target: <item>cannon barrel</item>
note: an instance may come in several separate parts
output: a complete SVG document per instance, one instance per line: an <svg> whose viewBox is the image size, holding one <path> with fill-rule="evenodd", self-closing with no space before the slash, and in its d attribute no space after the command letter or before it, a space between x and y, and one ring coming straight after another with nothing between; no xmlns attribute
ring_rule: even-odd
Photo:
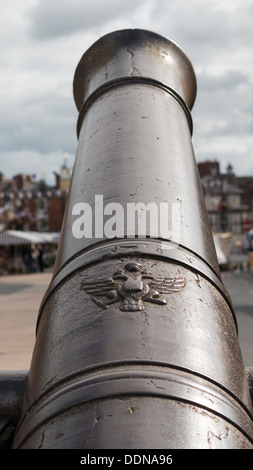
<svg viewBox="0 0 253 470"><path fill-rule="evenodd" d="M42 301L38 317L35 345L30 370L24 381L23 401L12 448L33 449L146 449L253 448L252 405L248 373L244 366L238 339L237 323L230 297L222 282L192 144L192 123L191 112L196 96L196 79L192 64L182 50L170 40L152 32L137 29L117 31L102 37L85 52L77 67L74 78L74 98L79 114L77 127L78 145L56 262L52 280Z"/></svg>

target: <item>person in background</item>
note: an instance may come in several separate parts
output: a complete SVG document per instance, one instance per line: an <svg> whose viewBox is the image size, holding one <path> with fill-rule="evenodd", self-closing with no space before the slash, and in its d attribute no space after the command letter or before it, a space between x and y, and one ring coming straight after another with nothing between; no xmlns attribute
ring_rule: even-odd
<svg viewBox="0 0 253 470"><path fill-rule="evenodd" d="M44 253L42 245L38 245L37 250L38 248L38 263L40 272L43 272L44 271L44 267L43 256Z"/></svg>

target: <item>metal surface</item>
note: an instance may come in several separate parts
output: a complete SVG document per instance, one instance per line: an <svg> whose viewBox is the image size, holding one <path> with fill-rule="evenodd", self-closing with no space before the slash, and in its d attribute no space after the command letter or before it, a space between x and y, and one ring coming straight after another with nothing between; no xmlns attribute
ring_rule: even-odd
<svg viewBox="0 0 253 470"><path fill-rule="evenodd" d="M84 54L77 67L74 79L74 94L76 103L80 113L78 129L79 143L64 225L61 251L57 259L56 272L66 265L83 250L90 248L102 240L97 237L93 221L93 236L80 241L69 236L69 229L73 222L72 208L77 202L86 201L95 213L95 196L102 194L104 205L110 202L119 203L125 211L128 203L181 203L180 243L205 261L217 274L219 270L203 198L191 142L190 110L193 105L196 94L196 79L191 63L182 50L172 42L156 34L140 30L127 30L110 34L96 43Z"/></svg>
<svg viewBox="0 0 253 470"><path fill-rule="evenodd" d="M24 394L29 371L13 371L2 371L0 375L0 449L7 449L12 446L13 438L22 410Z"/></svg>
<svg viewBox="0 0 253 470"><path fill-rule="evenodd" d="M243 363L237 335L237 326L230 298L222 282L191 141L192 126L190 112L196 96L196 79L191 63L179 47L169 40L151 32L140 30L124 30L107 35L94 44L82 57L74 76L74 96L79 113L78 130L79 141L53 279L42 301L37 326L37 336L21 416L13 444L14 448L142 449L223 448L253 448L252 406L248 376ZM176 216L180 226L180 238L173 230L167 238L151 217L143 232L113 224L112 217L116 208L122 208L125 217L130 203L143 203L142 210L150 203L181 206ZM105 228L109 221L114 237L107 237ZM168 228L176 221L172 211L168 220ZM89 209L77 213L81 206Z"/></svg>

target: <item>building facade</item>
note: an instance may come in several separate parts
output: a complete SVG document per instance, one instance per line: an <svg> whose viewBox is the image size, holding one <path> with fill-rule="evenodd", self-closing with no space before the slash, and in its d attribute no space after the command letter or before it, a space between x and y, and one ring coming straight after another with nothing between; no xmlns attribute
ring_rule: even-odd
<svg viewBox="0 0 253 470"><path fill-rule="evenodd" d="M206 161L198 165L200 176L210 223L213 232L229 232L237 235L242 234L252 228L253 226L253 177L242 178L236 177L231 166L227 166L227 173L221 175L218 161ZM245 190L247 186L248 191ZM251 187L252 191L250 192Z"/></svg>
<svg viewBox="0 0 253 470"><path fill-rule="evenodd" d="M56 185L53 187L48 187L44 181L36 182L33 176L29 175L17 175L10 179L5 178L3 174L0 174L0 230L17 230L47 232L59 232L61 228L71 176L71 171L64 164L59 174L56 174Z"/></svg>

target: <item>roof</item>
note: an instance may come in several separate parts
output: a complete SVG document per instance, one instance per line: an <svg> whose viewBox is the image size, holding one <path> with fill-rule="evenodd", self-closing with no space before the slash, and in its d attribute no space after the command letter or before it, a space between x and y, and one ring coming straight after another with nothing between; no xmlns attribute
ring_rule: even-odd
<svg viewBox="0 0 253 470"><path fill-rule="evenodd" d="M43 233L30 231L7 230L0 233L0 246L13 245L33 244L44 243L58 243L60 234L55 232L47 232Z"/></svg>

